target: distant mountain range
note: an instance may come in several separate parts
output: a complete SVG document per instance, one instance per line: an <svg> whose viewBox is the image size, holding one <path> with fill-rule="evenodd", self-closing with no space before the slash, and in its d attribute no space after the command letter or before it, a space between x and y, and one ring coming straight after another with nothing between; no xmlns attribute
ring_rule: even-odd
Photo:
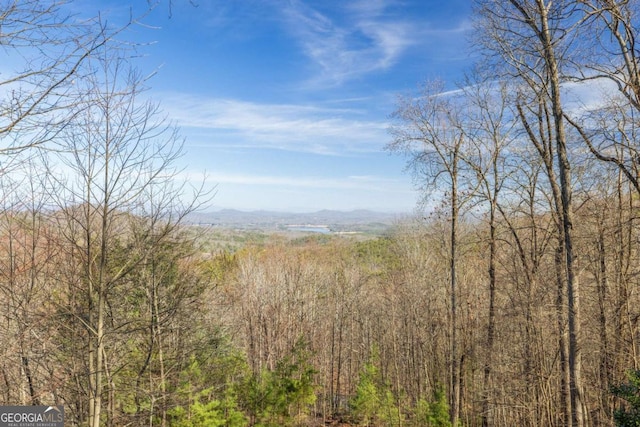
<svg viewBox="0 0 640 427"><path fill-rule="evenodd" d="M325 210L309 213L298 213L267 211L262 210L256 211L243 211L231 209L224 209L219 211L191 214L187 219L190 224L230 228L270 230L299 230L303 228L311 230L326 230L332 232L377 232L387 229L399 221L408 217L407 213L387 213L364 210L343 211Z"/></svg>

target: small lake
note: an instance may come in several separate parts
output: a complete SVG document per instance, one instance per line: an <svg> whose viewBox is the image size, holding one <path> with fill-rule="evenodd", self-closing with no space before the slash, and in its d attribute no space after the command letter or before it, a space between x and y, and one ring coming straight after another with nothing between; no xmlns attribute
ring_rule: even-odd
<svg viewBox="0 0 640 427"><path fill-rule="evenodd" d="M319 233L324 234L330 234L331 230L327 227L323 226L292 226L286 228L290 231L307 232Z"/></svg>

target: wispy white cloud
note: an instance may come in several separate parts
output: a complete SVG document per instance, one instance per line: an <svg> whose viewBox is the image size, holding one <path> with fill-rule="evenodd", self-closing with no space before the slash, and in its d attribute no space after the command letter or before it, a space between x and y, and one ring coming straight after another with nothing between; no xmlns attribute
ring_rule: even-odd
<svg viewBox="0 0 640 427"><path fill-rule="evenodd" d="M282 11L288 29L298 40L304 52L312 61L318 72L308 83L315 86L335 86L370 73L390 69L401 61L404 54L413 46L428 43L436 39L446 40L448 45L452 38L460 38L472 27L468 21L457 22L451 27L442 28L436 23L414 20L412 16L388 13L398 2L391 0L360 0L344 5L340 21L301 0L292 0Z"/></svg>
<svg viewBox="0 0 640 427"><path fill-rule="evenodd" d="M264 104L228 99L207 98L181 94L167 94L162 96L164 109L170 118L183 128L196 128L206 131L212 139L211 144L220 145L231 144L235 146L270 148L292 151L331 155L381 151L387 140L387 123L363 119L359 110L287 104Z"/></svg>
<svg viewBox="0 0 640 427"><path fill-rule="evenodd" d="M289 29L298 39L305 53L319 68L320 73L312 83L335 85L355 77L375 71L387 69L396 63L401 55L414 41L411 36L412 32L412 24L402 20L392 20L384 18L385 0L370 3L365 7L353 5L347 9L348 15L344 22L338 22L301 1L291 1L285 11L285 17Z"/></svg>
<svg viewBox="0 0 640 427"><path fill-rule="evenodd" d="M614 82L603 78L589 80L585 82L573 82L563 83L562 87L567 105L565 109L573 115L578 116L603 107L611 103L613 99L621 96Z"/></svg>

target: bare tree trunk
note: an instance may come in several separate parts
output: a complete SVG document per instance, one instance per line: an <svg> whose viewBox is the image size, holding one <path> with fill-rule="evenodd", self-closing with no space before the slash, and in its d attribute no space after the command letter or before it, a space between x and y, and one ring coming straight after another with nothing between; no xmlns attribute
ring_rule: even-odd
<svg viewBox="0 0 640 427"><path fill-rule="evenodd" d="M543 163L551 192L551 205L553 219L557 230L557 245L554 256L554 260L557 292L556 297L556 313L558 332L558 346L560 363L560 405L564 426L572 426L572 402L570 388L571 378L569 358L568 319L566 292L567 284L566 251L564 234L566 230L563 226L562 191L554 167L554 159L557 149L553 142L553 132L547 104L544 98L537 97L537 105L535 116L539 131L535 133L527 118L523 107L519 102L516 106L520 120ZM531 215L536 215L532 210Z"/></svg>
<svg viewBox="0 0 640 427"><path fill-rule="evenodd" d="M94 391L94 403L93 418L90 420L92 427L100 427L100 420L102 408L103 379L105 362L104 357L106 350L105 343L106 285L104 282L106 279L107 257L107 214L109 204L107 199L102 211L101 246L99 255L99 259L97 279L98 284L97 295L98 300L97 309L97 322L95 334L95 343L96 355L95 370L93 373L95 390ZM108 177L108 167L105 167L105 173ZM108 182L107 177L104 182ZM114 414L108 414L110 417Z"/></svg>
<svg viewBox="0 0 640 427"><path fill-rule="evenodd" d="M490 397L490 391L492 388L492 373L494 361L493 357L496 326L496 295L497 287L496 266L497 244L497 220L496 216L498 208L498 195L501 187L498 164L500 146L498 141L494 141L494 152L492 156L491 167L491 172L493 184L492 188L488 189L489 195L489 256L488 265L489 287L489 301L487 327L486 356L483 374L483 384L482 423L483 427L488 427L493 424L491 413Z"/></svg>
<svg viewBox="0 0 640 427"><path fill-rule="evenodd" d="M464 132L460 132L460 107L455 103L456 99L446 99L438 96L442 88L437 85L425 87L419 99L409 98L401 100L395 116L399 123L391 129L395 140L388 145L389 149L407 153L410 158L409 163L426 181L420 184L426 190L444 184L447 190L444 202L449 209L447 218L450 223L448 240L449 286L449 357L448 369L450 420L453 425L457 425L460 415L461 387L460 356L458 337L458 293L457 274L459 243L458 231L461 207L467 199L461 195L461 187L468 183L463 180L461 170L462 154L467 142Z"/></svg>
<svg viewBox="0 0 640 427"><path fill-rule="evenodd" d="M166 427L167 423L167 382L164 355L164 347L163 332L159 321L160 312L158 290L158 285L155 272L155 262L152 268L152 308L153 312L152 317L152 334L155 338L158 350L158 360L160 389L161 397L161 426Z"/></svg>
<svg viewBox="0 0 640 427"><path fill-rule="evenodd" d="M571 418L571 410L572 404L570 390L569 386L570 382L570 374L568 358L567 320L566 305L565 283L564 274L564 260L562 242L560 242L555 254L554 261L556 272L556 287L557 291L556 298L556 311L558 331L558 341L560 372L560 383L561 387L560 392L560 396L561 414L563 418L563 425L570 426L572 421Z"/></svg>
<svg viewBox="0 0 640 427"><path fill-rule="evenodd" d="M543 0L537 0L538 8L540 15L540 37L544 50L545 62L548 69L551 89L551 102L555 133L560 182L562 209L560 213L563 229L565 264L566 271L569 335L569 353L570 389L572 408L572 422L575 427L583 427L585 420L582 386L582 355L580 339L580 301L579 286L574 267L573 230L573 215L571 169L568 156L561 97L560 76L552 39L548 25L547 8Z"/></svg>
<svg viewBox="0 0 640 427"><path fill-rule="evenodd" d="M606 304L609 291L609 274L607 266L607 245L605 237L605 224L606 216L603 212L598 228L597 249L597 257L599 268L597 281L598 295L600 352L599 377L602 388L600 395L600 408L603 413L603 422L612 422L612 416L611 406L609 402L611 399L609 390L611 386L611 368L610 355L607 310Z"/></svg>
<svg viewBox="0 0 640 427"><path fill-rule="evenodd" d="M490 47L507 61L509 72L515 73L540 99L543 104L550 103L551 117L545 121L554 129L549 135L548 141L554 140L555 144L554 150L545 151L545 162L549 171L557 164L559 181L559 196L555 208L561 229L563 268L562 272L566 286L568 326L568 342L569 388L571 399L571 425L575 427L583 427L585 420L581 373L582 359L580 336L580 293L574 265L572 183L570 162L568 154L560 86L561 82L557 53L561 42L562 24L570 21L571 8L567 5L543 0L526 1L522 0L509 0L508 4L497 2L491 3L495 10L485 7L484 12L489 19L488 28L492 31L489 36L496 43ZM518 29L513 29L508 26L513 24ZM553 19L553 30L549 25ZM553 16L548 15L553 8Z"/></svg>
<svg viewBox="0 0 640 427"><path fill-rule="evenodd" d="M452 425L457 425L460 414L460 395L461 391L460 382L460 367L458 358L457 325L457 279L456 270L457 266L458 240L458 218L459 208L458 204L457 159L458 153L454 151L451 177L450 216L451 225L450 234L450 264L449 268L450 280L450 313L451 317L450 322L450 397L450 417Z"/></svg>
<svg viewBox="0 0 640 427"><path fill-rule="evenodd" d="M29 358L23 355L21 358L24 371L28 386L29 391L30 403L32 405L40 405L39 400L35 392L31 370L29 364Z"/></svg>
<svg viewBox="0 0 640 427"><path fill-rule="evenodd" d="M87 309L86 322L85 326L87 330L88 340L88 357L89 406L88 423L90 427L94 426L96 403L98 390L97 379L97 371L99 368L97 364L97 342L94 336L97 332L94 328L96 315L95 310L95 288L93 268L91 262L93 258L93 242L91 224L92 213L91 212L91 204L87 203L83 207L85 211L84 213L85 249L85 253L86 261L84 266L85 270L85 279L87 282ZM92 182L88 179L86 187L87 194L90 194Z"/></svg>

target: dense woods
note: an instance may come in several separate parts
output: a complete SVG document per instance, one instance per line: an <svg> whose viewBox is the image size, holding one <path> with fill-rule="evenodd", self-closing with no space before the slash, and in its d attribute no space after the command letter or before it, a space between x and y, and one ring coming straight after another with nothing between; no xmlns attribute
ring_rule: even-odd
<svg viewBox="0 0 640 427"><path fill-rule="evenodd" d="M445 425L449 418L445 394L449 379L450 347L449 242L445 233L448 221L402 225L389 237L355 240L342 237L312 237L294 240L276 237L232 251L219 249L208 255L196 250L192 237L174 235L134 271L105 291L103 424L226 425L297 425L312 425L315 419L348 421L357 425L430 425ZM511 219L497 222L495 285L492 299L488 266L488 227L483 218L461 221L457 324L460 388L460 421L466 425L481 425L487 407L491 425L563 425L563 378L558 345L562 331L558 318L557 255L553 240L556 228L550 215L535 213L528 217L520 209ZM50 218L39 214L37 229L30 217L7 215L3 221L5 259L19 260L12 278L3 277L4 322L3 400L25 404L52 402L64 403L73 422L85 423L92 391L88 355L91 336L84 319L91 313L85 295L72 290L71 271L57 273L74 259L51 238ZM584 397L591 425L611 425L614 410L620 406L609 387L627 382L627 371L637 366L638 295L635 290L637 233L633 226L633 200L620 194L614 186L606 200L585 201L576 212L578 261L583 289ZM125 262L139 248L122 242L112 249L114 266ZM487 347L490 320L493 324L491 354ZM485 369L490 362L489 381Z"/></svg>
<svg viewBox="0 0 640 427"><path fill-rule="evenodd" d="M69 20L59 5L36 1L3 2L0 8L1 40L8 58L24 60L12 75L3 74L0 116L0 403L28 405L64 404L67 425L255 426L312 425L424 426L587 426L638 425L640 362L640 206L638 122L640 87L637 2L619 1L476 0L474 41L479 62L454 91L450 82L427 82L419 91L399 98L390 128L389 151L405 155L423 195L416 217L397 224L387 235L247 235L242 242L230 246L210 230L186 224L185 218L206 203L209 195L177 182L176 162L183 150L179 134L144 94L146 81L132 66L135 49L122 41L125 28L112 29L99 20Z"/></svg>

